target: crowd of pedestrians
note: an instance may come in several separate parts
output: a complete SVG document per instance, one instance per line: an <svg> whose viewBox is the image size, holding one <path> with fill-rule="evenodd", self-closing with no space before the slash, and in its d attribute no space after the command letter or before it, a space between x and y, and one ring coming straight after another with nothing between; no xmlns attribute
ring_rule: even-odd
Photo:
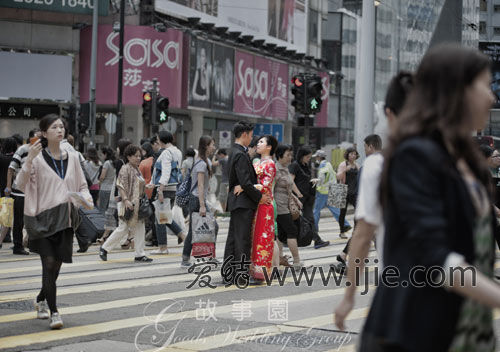
<svg viewBox="0 0 500 352"><path fill-rule="evenodd" d="M193 257L207 256L215 261L215 246L201 246L195 240L194 217L214 217L213 226L209 226L216 240L218 225L215 215L229 215L229 228L224 250L224 262L233 267L245 267L243 276L223 275L223 285L240 285L245 274L249 284L260 284L274 266L290 266L298 270L304 268L298 240L302 230L301 221L311 223L314 249L329 246L319 235L320 213L326 207L339 224L339 236L344 239L354 226L353 235L337 258L339 271L346 274L349 281L355 283L365 266L371 244L375 242L381 269L391 266L399 272L392 285L378 285L360 340L360 351L493 351L495 343L492 308L500 308L500 287L493 281L494 241L500 244L498 195L500 152L489 146L477 146L470 135L484 128L493 99L488 58L474 50L446 44L429 50L415 73L401 72L391 81L386 94L384 111L389 125L389 137L384 150L379 135L369 135L364 140L365 162L358 164L359 154L355 147L345 150L343 161L335 168L325 150L302 146L294 153L293 145L279 144L273 135L253 136L254 125L243 120L233 126L234 145L228 150L218 149L212 136L201 136L196 149L188 148L183 156L170 132L162 131L136 145L126 139L118 140L116 151L106 146L100 149L88 148L84 156L73 148L65 120L53 114L44 117L25 143L17 135L3 140L0 156L0 190L2 197L14 198L14 228L0 228L0 246L11 235L14 255L29 255L23 242L23 229L27 234L29 251L40 255L42 268L42 287L34 303L38 319L48 319L52 330L64 326L57 308L56 283L62 263L72 263L73 241L84 209L97 208L105 219L105 231L100 239L99 258L105 262L114 249L134 247L134 261L141 264L154 261L145 251L146 240L157 247L151 254L169 255L167 239L169 233L183 246L180 267L191 267ZM356 285L349 285L335 312L335 324L344 331L346 318L354 306ZM330 204L331 189L334 183L345 185L345 207L337 208ZM170 209L172 219L167 223L159 220L155 213L160 205ZM352 226L345 219L348 206L355 207L355 220ZM446 268L436 276L412 269ZM219 195L214 198L214 177L220 175ZM284 254L284 245L291 251L293 263ZM186 194L180 194L182 187L186 187Z"/></svg>
<svg viewBox="0 0 500 352"><path fill-rule="evenodd" d="M230 212L230 222L224 257L235 265L242 260L249 262L248 273L250 283L257 284L263 281L265 272L278 265L302 268L297 241L300 227L296 217L292 217L290 198L301 209L305 219L314 224L314 248L321 248L330 244L319 236L313 209L318 201L316 186L327 187L328 182L321 173L320 178L313 178L311 164L312 150L307 147L300 148L293 162L293 146L278 143L274 136L253 136L254 125L243 121L234 125L235 145L229 150L217 149L213 137L202 136L196 149L188 148L184 157L175 144L173 135L165 130L150 138L142 140L139 146L126 139L118 140L116 150L106 146L100 149L88 148L85 155L75 150L65 120L54 114L45 116L40 122L40 128L32 130L26 143L16 136L3 140L0 156L1 188L2 196L14 198L14 228L1 227L0 246L7 236L13 236L13 254L30 255L27 249L40 255L43 269L42 289L35 303L38 318L50 320L50 328L60 328L63 324L56 307L56 282L62 263L72 263L73 238L86 209L96 208L104 220L103 234L98 238L100 259L106 261L110 253L117 249L134 248L134 262L147 263L153 260L145 251L147 232L150 244L159 247L149 253L155 255L168 254L167 233L177 236L177 244L183 244L181 266L191 266L194 252L192 221L193 213L199 213L202 217L209 213L215 214L226 210ZM189 203L180 210L181 217L168 223L159 223L151 205L156 201L161 204L168 203L171 209L178 208L176 193L180 183L189 177L191 182ZM211 196L216 167L220 176L219 194L214 201ZM283 246L289 247L293 259L291 264L283 253ZM79 252L87 252L88 244L80 244ZM23 229L28 236L23 245ZM315 157L326 157L320 150ZM332 169L327 177L336 177ZM341 209L334 209L336 215L341 214ZM215 221L215 236L219 230ZM215 249L208 255L215 257ZM144 213L146 208L152 211Z"/></svg>

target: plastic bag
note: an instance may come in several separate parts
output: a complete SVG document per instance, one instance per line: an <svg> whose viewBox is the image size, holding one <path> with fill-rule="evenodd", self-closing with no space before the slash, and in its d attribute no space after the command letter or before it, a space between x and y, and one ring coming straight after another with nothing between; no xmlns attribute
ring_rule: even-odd
<svg viewBox="0 0 500 352"><path fill-rule="evenodd" d="M14 213L14 199L9 197L4 197L0 198L0 225L7 227L13 227Z"/></svg>
<svg viewBox="0 0 500 352"><path fill-rule="evenodd" d="M181 229L183 233L187 234L188 230L186 224L186 219L184 218L183 211L178 205L174 205L172 209L173 221L177 222L176 223ZM168 227L167 228L167 234L173 236L177 235Z"/></svg>
<svg viewBox="0 0 500 352"><path fill-rule="evenodd" d="M201 216L199 212L192 212L192 243L215 243L216 230L215 227L215 216L207 211L206 216Z"/></svg>
<svg viewBox="0 0 500 352"><path fill-rule="evenodd" d="M153 203L155 210L155 216L157 220L158 224L171 224L173 219L173 216L170 204L170 200L166 199L162 204L158 198L157 200L153 202Z"/></svg>

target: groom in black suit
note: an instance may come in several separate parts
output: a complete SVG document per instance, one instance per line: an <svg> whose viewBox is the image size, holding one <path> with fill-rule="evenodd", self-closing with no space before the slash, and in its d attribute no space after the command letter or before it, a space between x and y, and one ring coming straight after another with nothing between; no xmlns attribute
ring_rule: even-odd
<svg viewBox="0 0 500 352"><path fill-rule="evenodd" d="M228 159L229 171L229 191L227 203L227 209L230 211L231 215L224 256L224 262L228 257L233 256L232 265L241 262L243 254L245 257L245 261L250 261L252 238L252 229L255 212L261 199L265 204L271 204L271 198L267 195L263 195L254 186L257 182L257 177L249 156L247 152L249 143L252 141L254 125L244 121L240 121L234 125L233 130L235 137L235 143L232 148ZM238 195L234 195L234 188L238 185L242 186L243 191Z"/></svg>

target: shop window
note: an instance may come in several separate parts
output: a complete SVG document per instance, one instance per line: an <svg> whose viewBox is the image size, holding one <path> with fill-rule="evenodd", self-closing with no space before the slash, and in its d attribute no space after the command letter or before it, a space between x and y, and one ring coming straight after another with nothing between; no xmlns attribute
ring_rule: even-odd
<svg viewBox="0 0 500 352"><path fill-rule="evenodd" d="M479 33L482 34L486 34L486 22L482 21L480 21L479 26Z"/></svg>
<svg viewBox="0 0 500 352"><path fill-rule="evenodd" d="M487 0L480 0L480 11L487 11Z"/></svg>

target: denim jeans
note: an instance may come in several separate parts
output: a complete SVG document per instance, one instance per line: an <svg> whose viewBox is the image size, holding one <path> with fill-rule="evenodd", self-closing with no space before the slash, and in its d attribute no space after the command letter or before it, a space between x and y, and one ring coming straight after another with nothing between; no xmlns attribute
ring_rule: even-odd
<svg viewBox="0 0 500 352"><path fill-rule="evenodd" d="M156 234L158 245L167 245L167 226L175 235L179 235L182 231L181 227L174 221L170 224L158 224L155 217L155 224ZM164 191L164 201L166 202L170 201L171 207L172 209L174 205L174 197L170 198L172 195Z"/></svg>
<svg viewBox="0 0 500 352"><path fill-rule="evenodd" d="M340 225L339 219L341 211L337 208L327 205L328 194L322 194L317 191L314 206L314 210L313 210L316 229L318 230L319 228L320 213L322 209L326 207L330 210L332 214ZM341 232L346 227L351 225L346 220L344 226L341 226Z"/></svg>

